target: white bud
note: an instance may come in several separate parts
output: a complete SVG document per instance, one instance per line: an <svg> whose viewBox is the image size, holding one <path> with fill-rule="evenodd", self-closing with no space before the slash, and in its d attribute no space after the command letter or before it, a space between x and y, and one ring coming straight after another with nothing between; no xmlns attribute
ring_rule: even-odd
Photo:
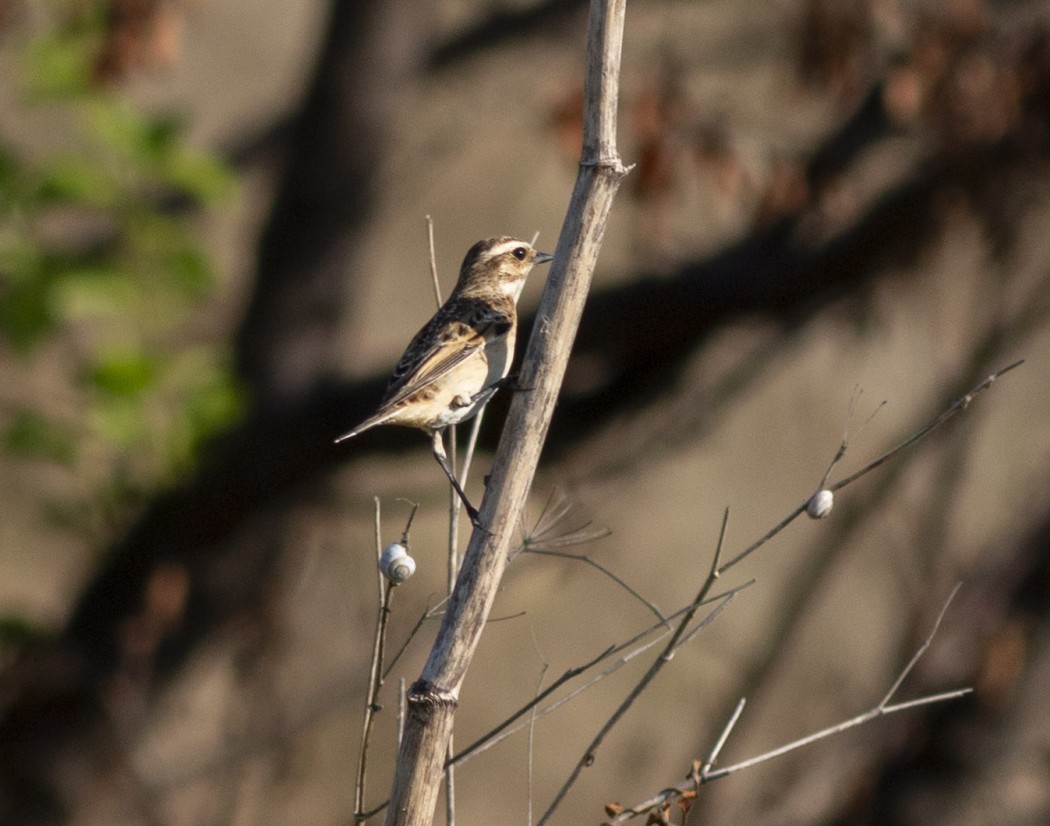
<svg viewBox="0 0 1050 826"><path fill-rule="evenodd" d="M824 517L830 513L834 504L834 497L832 491L825 489L821 489L812 495L806 505L806 511L809 516L814 519L819 519Z"/></svg>
<svg viewBox="0 0 1050 826"><path fill-rule="evenodd" d="M399 543L392 543L383 550L379 562L379 567L382 574L393 584L399 584L405 581L413 575L416 569L416 564L413 558L409 555L405 546Z"/></svg>

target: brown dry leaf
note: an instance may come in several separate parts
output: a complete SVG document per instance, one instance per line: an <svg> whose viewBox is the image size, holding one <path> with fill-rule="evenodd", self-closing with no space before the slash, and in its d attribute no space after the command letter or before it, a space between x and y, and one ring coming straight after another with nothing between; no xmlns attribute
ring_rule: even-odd
<svg viewBox="0 0 1050 826"><path fill-rule="evenodd" d="M985 652L975 684L977 694L986 703L994 707L1001 707L1008 701L1014 686L1022 673L1027 659L1028 647L1029 624L1026 620L1015 617L1003 625L995 636L990 640Z"/></svg>

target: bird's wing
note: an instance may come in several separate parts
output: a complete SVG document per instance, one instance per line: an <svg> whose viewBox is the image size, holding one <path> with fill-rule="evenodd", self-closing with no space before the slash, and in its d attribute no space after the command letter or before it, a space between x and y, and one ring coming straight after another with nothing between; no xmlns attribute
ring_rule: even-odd
<svg viewBox="0 0 1050 826"><path fill-rule="evenodd" d="M512 304L507 308L494 306L487 302L472 302L447 305L414 337L394 371L391 383L381 406L385 408L395 405L412 394L441 378L480 350L505 336L514 324L514 309Z"/></svg>

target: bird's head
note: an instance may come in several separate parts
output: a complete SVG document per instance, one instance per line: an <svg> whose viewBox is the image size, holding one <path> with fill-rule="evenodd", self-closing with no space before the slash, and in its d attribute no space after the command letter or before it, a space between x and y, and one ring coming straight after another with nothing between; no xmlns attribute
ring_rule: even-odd
<svg viewBox="0 0 1050 826"><path fill-rule="evenodd" d="M554 256L536 250L528 242L508 236L499 236L478 241L467 253L462 265L456 291L461 295L498 293L507 296L516 301L521 292L526 278L534 265L549 262Z"/></svg>

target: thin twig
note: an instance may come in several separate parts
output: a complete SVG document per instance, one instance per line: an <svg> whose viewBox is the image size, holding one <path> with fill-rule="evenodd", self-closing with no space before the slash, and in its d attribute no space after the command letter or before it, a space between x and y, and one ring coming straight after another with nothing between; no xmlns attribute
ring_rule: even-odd
<svg viewBox="0 0 1050 826"><path fill-rule="evenodd" d="M368 754L371 734L376 715L382 709L378 701L383 682L382 663L391 602L394 585L379 572L380 598L370 669L369 688L365 708L358 771L355 786L355 819L361 822L366 790ZM377 551L381 555L380 501L377 496L375 502ZM403 540L407 542L407 525Z"/></svg>
<svg viewBox="0 0 1050 826"><path fill-rule="evenodd" d="M535 713L537 717L544 717L554 712L617 671L660 642L662 636L644 643L623 655L585 682L536 712L537 706L535 700L525 705L524 710ZM518 719L516 723L501 728L500 732L480 740L466 753L455 757L456 762L465 762L475 757L525 728L529 725L529 721ZM545 697L550 693L550 689L543 691L540 697Z"/></svg>
<svg viewBox="0 0 1050 826"><path fill-rule="evenodd" d="M829 489L834 492L850 484L883 464L911 445L920 440L947 421L960 411L965 410L976 396L989 388L998 378L1022 365L1025 359L1020 359L990 375L953 403L939 416L899 444L853 474L834 484Z"/></svg>
<svg viewBox="0 0 1050 826"><path fill-rule="evenodd" d="M450 483L449 488L449 529L447 575L447 587L450 594L453 589L460 565L459 548L459 530L462 501ZM454 426L449 427L450 441L449 447L451 465L461 486L465 488L476 447L487 403L479 408L471 423L471 429L461 469L456 473L458 428Z"/></svg>
<svg viewBox="0 0 1050 826"><path fill-rule="evenodd" d="M533 818L533 797L534 743L535 725L537 718L536 706L534 706L530 715L528 731L527 760L527 826L532 826ZM536 686L536 695L538 696L545 676L549 666L545 663L542 667Z"/></svg>
<svg viewBox="0 0 1050 826"><path fill-rule="evenodd" d="M374 535L376 552L377 570L378 597L381 605L384 597L385 583L384 578L379 570L379 562L381 558L383 548L381 534L381 501L379 497L375 495L374 500Z"/></svg>
<svg viewBox="0 0 1050 826"><path fill-rule="evenodd" d="M575 766L540 822L544 823L575 782L583 768L593 763L596 749L608 732L662 666L661 660L665 662L671 658L680 639L685 635L687 622L683 621L663 653L601 729ZM975 396L989 387L998 378L1022 364L1022 359L992 374L958 399L939 415L895 447L878 457L860 470L830 487L831 491L839 490L877 468L903 450L920 440L960 411L966 409ZM720 575L740 562L779 533L805 510L808 498L759 539L724 563L718 563L724 541L727 513L724 519L715 561L707 578L698 595L698 600L703 598ZM830 471L846 453L848 441L845 437L821 482L825 482ZM883 707L878 714L889 713ZM848 721L850 727L858 723ZM945 698L939 694L937 700Z"/></svg>
<svg viewBox="0 0 1050 826"><path fill-rule="evenodd" d="M564 530L561 526L573 509L572 501L553 488L532 529L524 532L521 546L512 553L522 552L557 557L585 563L595 568L625 590L662 621L666 619L655 603L644 596L611 570L587 555L567 552L559 549L584 544L609 536L611 532L606 528L590 529L591 521Z"/></svg>
<svg viewBox="0 0 1050 826"><path fill-rule="evenodd" d="M451 593L459 567L458 540L459 519L461 502L453 486L449 484L449 520L447 578L447 589ZM436 257L433 220L429 214L426 219L430 271L436 303L439 309L443 303ZM463 469L457 478L461 485L465 483L480 421L483 411L483 407L475 418L474 426ZM451 458L451 466L455 469L457 454L457 429L453 425L449 430L449 454Z"/></svg>
<svg viewBox="0 0 1050 826"><path fill-rule="evenodd" d="M449 766L444 775L445 799L446 826L454 826L455 822L455 769ZM450 755L454 746L454 733L449 734L446 754Z"/></svg>
<svg viewBox="0 0 1050 826"><path fill-rule="evenodd" d="M442 304L442 298L436 260L434 237L434 229L433 220L429 214L425 218L427 230L430 268L436 302L439 309Z"/></svg>
<svg viewBox="0 0 1050 826"><path fill-rule="evenodd" d="M403 498L398 499L410 505L410 512L401 536L401 544L407 548L409 544L409 537L412 525L419 508L419 503Z"/></svg>
<svg viewBox="0 0 1050 826"><path fill-rule="evenodd" d="M388 677L425 622L430 619L435 619L442 616L442 609L449 599L447 595L436 604L427 608L423 611L395 654L389 661L383 673L384 680ZM524 610L513 614L490 618L487 622L492 623L518 618L525 615Z"/></svg>
<svg viewBox="0 0 1050 826"><path fill-rule="evenodd" d="M721 573L721 557L724 548L730 511L728 505L724 511L719 536L713 556L711 568L709 574L709 578L712 582L720 577Z"/></svg>
<svg viewBox="0 0 1050 826"><path fill-rule="evenodd" d="M959 412L966 409L975 396L987 389L999 378L1023 364L1025 360L1021 359L993 373L951 404L946 410L896 446L867 464L862 468L849 476L831 485L827 489L833 492L837 491L856 481L887 462L899 453L917 442L942 425ZM776 525L756 541L739 552L722 566L719 571L724 572L736 565L778 534L806 510L807 498ZM840 460L845 453L848 441L844 439L834 460L832 466Z"/></svg>
<svg viewBox="0 0 1050 826"><path fill-rule="evenodd" d="M544 717L651 648L671 633L667 628L667 622L657 622L622 643L610 646L586 663L569 669L553 683L495 727L448 760L446 766L462 764L529 725L529 721L521 721L522 717L538 708L539 704L566 683L607 659L633 647L654 632L662 632L657 638L634 648L595 677L572 692L547 706L534 712L536 718ZM729 590L707 598L701 603L691 603L669 615L666 621L672 621L705 605L720 603L704 622L713 619L736 594L753 585L755 581L750 580ZM386 801L366 813L365 817L371 817L386 808L390 801Z"/></svg>
<svg viewBox="0 0 1050 826"><path fill-rule="evenodd" d="M848 404L843 436L838 450L832 459L818 485L818 489L823 489L826 485L828 479L836 466L846 455L851 437L849 429L858 402L863 392L859 386L854 388ZM884 399L857 430L854 436L859 436L866 426L887 403Z"/></svg>
<svg viewBox="0 0 1050 826"><path fill-rule="evenodd" d="M586 544L611 535L609 528L591 528L592 522L589 520L568 529L562 525L573 511L574 503L556 488L552 489L542 509L531 529L522 528L522 544L512 551L512 556L521 551L537 549L556 549ZM521 519L524 526L525 513Z"/></svg>
<svg viewBox="0 0 1050 826"><path fill-rule="evenodd" d="M723 729L702 768L701 777L709 773L717 760L720 753L743 711L746 702L746 698L741 698L738 702L732 714Z"/></svg>
<svg viewBox="0 0 1050 826"><path fill-rule="evenodd" d="M436 605L425 609L409 632L401 646L390 660L383 674L384 679L388 676L395 666L424 623L428 619L432 619L439 615L438 609L447 602L447 596Z"/></svg>
<svg viewBox="0 0 1050 826"><path fill-rule="evenodd" d="M941 609L930 632L922 644L902 671L880 703L878 708L884 708L896 693L903 682L929 647L940 626L945 615L961 586L961 582L955 585Z"/></svg>
<svg viewBox="0 0 1050 826"><path fill-rule="evenodd" d="M617 584L633 597L640 602L662 622L666 622L666 618L655 604L644 596L611 570L586 555L525 546L525 552L539 555L563 558L582 562L591 566L603 574Z"/></svg>
<svg viewBox="0 0 1050 826"><path fill-rule="evenodd" d="M705 605L724 602L753 584L753 579L723 593L708 598L702 603L690 603L667 617L667 621L658 622L639 632L624 642L610 646L587 662L569 669L531 701L515 711L499 724L479 738L473 743L455 755L451 762L455 764L465 762L477 753L488 748L521 728L524 724L514 725L522 717L565 684L590 670L602 662L629 649L634 649L593 680L581 688L587 688L633 659L639 654L658 643L671 632L667 630L667 623L689 612L694 612ZM580 692L577 690L542 710L540 716L546 715ZM656 639L635 648L641 641L653 633L663 631Z"/></svg>
<svg viewBox="0 0 1050 826"><path fill-rule="evenodd" d="M405 678L401 677L398 683L398 703L397 726L397 745L399 746L403 735L405 711L406 709L406 683Z"/></svg>
<svg viewBox="0 0 1050 826"><path fill-rule="evenodd" d="M897 676L889 690L878 704L856 716L746 760L718 769L712 769L718 755L739 718L744 706L743 698L737 705L708 758L699 771L695 769L686 780L663 790L649 799L629 808L618 810L616 815L606 822L605 826L615 826L663 805L677 797L695 792L699 785L726 777L736 772L773 759L812 743L866 723L883 716L923 706L959 698L973 692L972 687L942 692L894 704L890 702L904 681L930 646L941 625L943 619L960 586L956 585L941 609L929 633L920 647Z"/></svg>
<svg viewBox="0 0 1050 826"><path fill-rule="evenodd" d="M453 485L448 483L449 505L448 544L446 582L447 592L451 594L460 567L459 552L459 518L461 510L461 501ZM450 465L454 474L457 463L458 443L458 428L454 425L448 428ZM462 475L456 475L462 488L465 481ZM483 409L479 411L478 416L483 415Z"/></svg>
<svg viewBox="0 0 1050 826"><path fill-rule="evenodd" d="M365 814L363 810L366 791L368 753L371 734L376 716L381 709L378 698L386 677L383 665L387 630L391 613L392 596L396 583L386 578L377 563L377 574L379 583L379 605L370 671L368 696L366 701L357 779L355 785L355 821L364 822L375 812ZM382 557L381 500L375 496L375 539L378 564ZM401 535L401 544L408 548L411 528L419 505L411 502L412 507ZM401 705L399 701L398 721L399 739L403 719Z"/></svg>
<svg viewBox="0 0 1050 826"><path fill-rule="evenodd" d="M471 430L463 463L460 473L460 480L462 485L466 481L475 452L484 412L487 406L487 404L480 408L477 415L473 418Z"/></svg>
<svg viewBox="0 0 1050 826"><path fill-rule="evenodd" d="M701 779L705 782L720 779L736 772L770 760L834 734L840 733L885 715L917 707L959 698L972 693L973 688L963 688L926 696L894 705L880 705L850 719L824 729L760 755L711 772Z"/></svg>
<svg viewBox="0 0 1050 826"><path fill-rule="evenodd" d="M539 822L540 826L549 819L567 793L575 783L583 769L593 764L596 751L609 733L667 663L671 661L682 638L691 624L697 609L692 609L683 616L665 647L595 736L575 766ZM719 575L719 568L712 564L710 571L693 602L699 603L704 600ZM716 559L720 556L725 540L728 517L728 510L724 516L714 554ZM730 597L719 605L701 625L711 621L732 602Z"/></svg>
<svg viewBox="0 0 1050 826"><path fill-rule="evenodd" d="M450 483L448 487L449 495L449 512L446 581L447 592L451 595L459 569L459 519L461 502L454 486ZM434 241L433 222L429 214L426 218L430 267L437 307L440 309L442 301ZM446 818L446 826L455 826L455 778L454 771L451 767L444 775ZM458 443L457 429L455 425L449 427L449 452L453 473L456 466ZM446 750L449 755L453 752L453 735L450 731ZM465 484L469 454L464 469L458 478L461 485ZM420 625L418 624L405 644L406 646ZM475 430L481 414L482 409L475 421Z"/></svg>

